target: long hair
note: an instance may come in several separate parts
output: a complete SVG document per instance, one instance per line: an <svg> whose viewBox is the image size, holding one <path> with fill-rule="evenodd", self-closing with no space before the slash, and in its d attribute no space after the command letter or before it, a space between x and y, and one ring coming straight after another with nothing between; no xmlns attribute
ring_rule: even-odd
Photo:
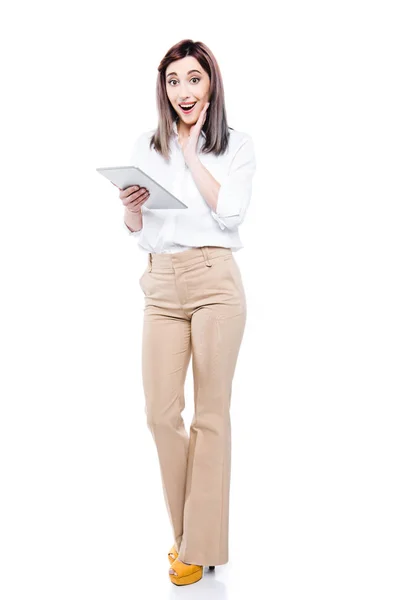
<svg viewBox="0 0 400 600"><path fill-rule="evenodd" d="M169 147L171 135L173 134L173 123L178 117L177 113L171 104L167 95L165 77L166 69L170 63L188 56L193 56L207 73L210 79L209 101L210 102L202 129L206 137L205 142L202 148L202 153L212 153L219 155L226 151L229 141L229 128L227 124L223 84L219 67L214 56L208 47L201 42L195 42L190 39L184 39L170 48L159 64L156 89L156 96L159 119L158 126L150 140L148 147L152 147L169 161L170 157Z"/></svg>

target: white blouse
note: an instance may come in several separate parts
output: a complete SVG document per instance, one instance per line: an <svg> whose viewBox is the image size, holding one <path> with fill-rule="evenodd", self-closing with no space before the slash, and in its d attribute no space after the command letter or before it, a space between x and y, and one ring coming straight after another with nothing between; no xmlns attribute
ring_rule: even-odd
<svg viewBox="0 0 400 600"><path fill-rule="evenodd" d="M200 151L205 142L205 135L202 130L198 142L198 158L221 186L218 195L217 209L215 213L201 195L185 162L183 152L178 140L177 121L173 125L174 132L170 141L171 155L170 163L155 150L149 148L149 141L156 129L142 133L135 141L129 163L142 169L188 206L186 209L148 209L145 202L142 206L142 229L133 233L124 222L124 228L131 235L137 238L138 247L147 253L170 253L207 245L228 247L235 251L243 247L239 236L238 227L243 222L251 197L253 175L256 169L256 165L253 141L248 134L231 129L228 148L224 155L216 156L212 153L204 154Z"/></svg>

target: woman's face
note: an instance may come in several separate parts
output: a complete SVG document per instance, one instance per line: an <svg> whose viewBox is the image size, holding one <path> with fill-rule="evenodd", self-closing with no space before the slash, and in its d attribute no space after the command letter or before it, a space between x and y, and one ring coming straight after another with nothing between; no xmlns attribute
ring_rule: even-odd
<svg viewBox="0 0 400 600"><path fill-rule="evenodd" d="M197 121L202 109L209 99L210 80L208 75L193 56L188 56L169 64L166 70L166 86L167 94L172 106L183 122L189 126L194 125ZM196 103L190 112L184 112L180 105L181 103L188 104Z"/></svg>

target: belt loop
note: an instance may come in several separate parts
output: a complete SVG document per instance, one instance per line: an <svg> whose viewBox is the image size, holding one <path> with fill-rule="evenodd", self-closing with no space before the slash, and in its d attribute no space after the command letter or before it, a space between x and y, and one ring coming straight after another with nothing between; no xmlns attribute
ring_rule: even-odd
<svg viewBox="0 0 400 600"><path fill-rule="evenodd" d="M208 249L207 247L201 247L201 248L205 262L208 267L211 267L212 265L209 258Z"/></svg>
<svg viewBox="0 0 400 600"><path fill-rule="evenodd" d="M152 255L150 252L148 255L148 271L151 272L152 270Z"/></svg>

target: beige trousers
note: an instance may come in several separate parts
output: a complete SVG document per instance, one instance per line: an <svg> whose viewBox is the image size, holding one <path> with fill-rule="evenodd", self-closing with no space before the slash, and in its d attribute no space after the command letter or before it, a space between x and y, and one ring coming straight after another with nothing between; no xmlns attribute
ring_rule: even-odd
<svg viewBox="0 0 400 600"><path fill-rule="evenodd" d="M163 491L175 543L182 561L203 566L224 564L228 561L229 502L231 467L231 435L230 406L233 377L246 322L246 299L239 268L230 248L211 246L204 246L170 254L149 253L146 270L140 279L140 285L145 297L142 344L142 372L147 422L157 448ZM184 385L188 366L191 356L194 382L194 414L188 437L181 414L185 406Z"/></svg>

